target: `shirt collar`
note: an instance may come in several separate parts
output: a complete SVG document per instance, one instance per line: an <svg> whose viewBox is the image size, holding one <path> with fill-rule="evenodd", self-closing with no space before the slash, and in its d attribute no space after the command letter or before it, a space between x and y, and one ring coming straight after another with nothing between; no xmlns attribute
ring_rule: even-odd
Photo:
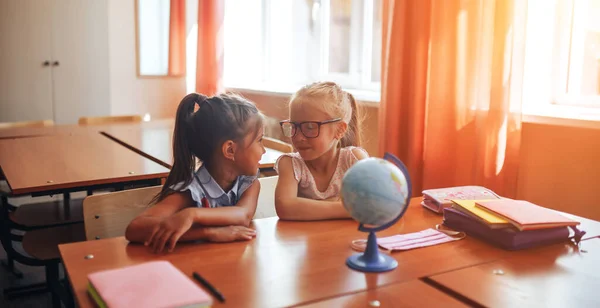
<svg viewBox="0 0 600 308"><path fill-rule="evenodd" d="M237 197L238 186L239 182L239 177L235 180L234 184L229 193L223 192L223 190L213 178L203 164L198 170L196 174L206 194L212 199L216 199L224 195L229 195L230 192Z"/></svg>

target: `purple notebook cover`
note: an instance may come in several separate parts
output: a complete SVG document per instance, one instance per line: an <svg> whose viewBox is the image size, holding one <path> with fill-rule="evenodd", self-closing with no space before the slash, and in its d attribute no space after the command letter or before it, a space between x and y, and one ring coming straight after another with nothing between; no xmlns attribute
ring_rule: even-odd
<svg viewBox="0 0 600 308"><path fill-rule="evenodd" d="M519 231L515 228L510 228L493 229L463 213L452 208L446 208L443 213L444 217L443 224L448 227L457 231L462 231L469 235L480 239L494 245L507 250L519 250L539 246L565 241L569 238L569 232L568 227L563 227L535 230L523 231Z"/></svg>

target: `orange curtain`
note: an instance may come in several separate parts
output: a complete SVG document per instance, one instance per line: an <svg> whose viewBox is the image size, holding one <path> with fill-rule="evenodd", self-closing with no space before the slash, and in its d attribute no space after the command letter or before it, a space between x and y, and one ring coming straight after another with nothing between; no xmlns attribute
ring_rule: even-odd
<svg viewBox="0 0 600 308"><path fill-rule="evenodd" d="M198 37L197 56L196 79L196 92L208 95L213 95L223 91L223 84L222 80L223 72L224 9L224 0L199 0L198 15Z"/></svg>
<svg viewBox="0 0 600 308"><path fill-rule="evenodd" d="M169 46L168 72L169 76L184 76L186 67L186 11L185 0L170 0Z"/></svg>
<svg viewBox="0 0 600 308"><path fill-rule="evenodd" d="M382 99L379 117L380 151L395 154L406 163L413 181L413 195L420 195L423 189L465 185L483 185L506 197L515 197L521 134L521 90L523 70L525 23L527 2L518 0L384 0L383 6Z"/></svg>

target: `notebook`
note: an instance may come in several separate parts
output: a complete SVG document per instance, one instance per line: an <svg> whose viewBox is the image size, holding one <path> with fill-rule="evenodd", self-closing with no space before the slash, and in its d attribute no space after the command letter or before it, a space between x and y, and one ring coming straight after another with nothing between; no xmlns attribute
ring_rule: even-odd
<svg viewBox="0 0 600 308"><path fill-rule="evenodd" d="M521 231L570 226L575 226L580 223L556 212L523 200L516 200L504 199L502 200L494 200L480 201L476 202L477 207L500 216L504 218L510 222Z"/></svg>
<svg viewBox="0 0 600 308"><path fill-rule="evenodd" d="M88 292L100 308L140 307L209 307L212 303L212 298L189 278L168 261L153 261L141 264L118 269L109 270L93 273L88 276L89 283Z"/></svg>
<svg viewBox="0 0 600 308"><path fill-rule="evenodd" d="M560 227L544 229L524 231L520 231L513 227L497 229L492 229L487 225L453 208L446 208L443 213L444 217L443 224L449 228L467 233L468 236L473 236L491 244L507 250L518 250L556 243L568 240L570 233L568 227Z"/></svg>
<svg viewBox="0 0 600 308"><path fill-rule="evenodd" d="M500 199L498 195L492 191L484 187L478 186L460 186L456 187L430 189L422 191L423 197L422 206L438 214L442 214L444 208L451 207L453 203L452 200L477 200Z"/></svg>
<svg viewBox="0 0 600 308"><path fill-rule="evenodd" d="M494 229L508 227L513 225L507 220L496 214L487 211L476 206L477 200L452 200L453 204L452 208L472 217L477 220L488 225L490 228Z"/></svg>

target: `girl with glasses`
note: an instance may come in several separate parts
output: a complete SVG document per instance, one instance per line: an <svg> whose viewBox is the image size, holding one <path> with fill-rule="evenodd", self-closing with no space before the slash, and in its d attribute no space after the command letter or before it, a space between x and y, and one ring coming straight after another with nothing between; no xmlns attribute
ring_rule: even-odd
<svg viewBox="0 0 600 308"><path fill-rule="evenodd" d="M290 119L280 123L284 135L290 138L294 147L297 152L284 155L277 160L275 168L279 175L275 196L276 211L280 219L291 220L317 220L346 218L350 217L339 199L342 178L345 173L355 162L369 156L360 146L360 120L356 101L352 95L333 82L317 82L304 87L293 95L289 104Z"/></svg>

